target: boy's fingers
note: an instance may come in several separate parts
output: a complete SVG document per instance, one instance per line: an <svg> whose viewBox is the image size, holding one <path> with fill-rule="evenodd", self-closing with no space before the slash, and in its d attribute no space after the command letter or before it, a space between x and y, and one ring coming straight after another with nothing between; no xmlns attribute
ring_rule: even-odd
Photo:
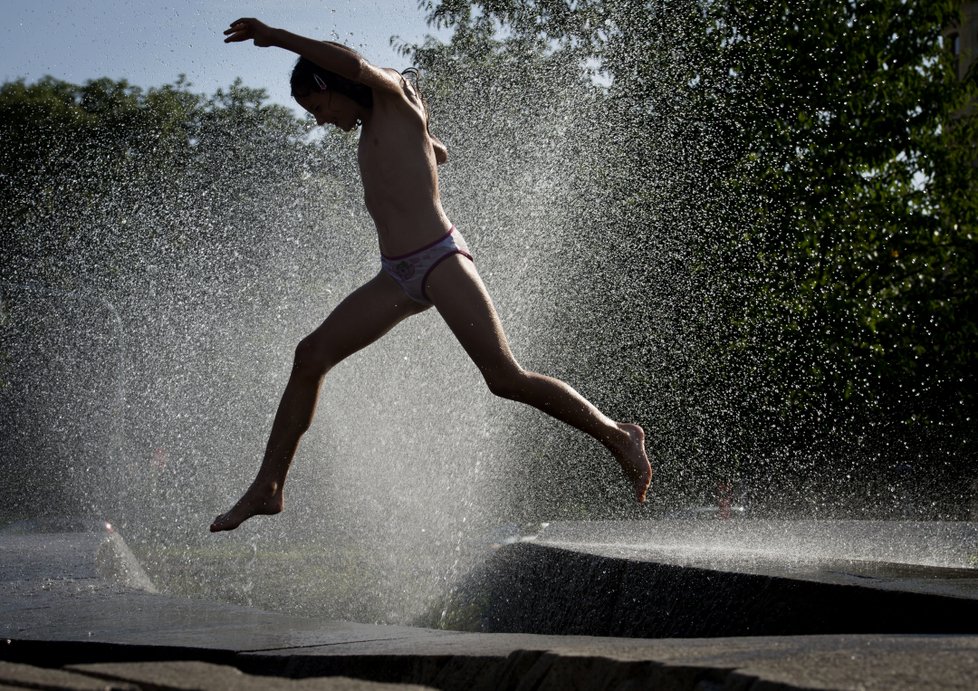
<svg viewBox="0 0 978 691"><path fill-rule="evenodd" d="M248 33L239 29L230 29L224 32L225 37L226 36L225 42L238 42L248 40L249 36Z"/></svg>

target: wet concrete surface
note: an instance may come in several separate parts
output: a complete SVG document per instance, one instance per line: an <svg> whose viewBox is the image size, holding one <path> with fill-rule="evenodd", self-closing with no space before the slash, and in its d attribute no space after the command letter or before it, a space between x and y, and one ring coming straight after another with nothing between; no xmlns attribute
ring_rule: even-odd
<svg viewBox="0 0 978 691"><path fill-rule="evenodd" d="M705 638L629 638L587 635L542 635L526 633L469 633L302 618L225 604L156 594L117 536L94 532L0 536L0 672L0 688L292 688L382 688L370 684L418 685L446 689L757 689L978 689L978 636L934 632L923 636L919 632ZM535 544L532 549L548 549L569 559L567 549ZM586 608L590 602L563 603L564 608ZM708 590L696 594L707 601L714 595ZM511 552L526 549L526 545L513 545Z"/></svg>
<svg viewBox="0 0 978 691"><path fill-rule="evenodd" d="M726 562L764 561L783 564L801 561L840 561L972 569L978 565L978 523L954 521L788 520L759 519L727 520L564 521L542 525L532 538L537 543L576 549L625 549L637 554L667 554L678 560L708 561L722 566Z"/></svg>
<svg viewBox="0 0 978 691"><path fill-rule="evenodd" d="M830 521L716 520L712 521L619 521L565 522L549 525L534 538L533 543L606 558L787 579L809 582L978 600L978 522L874 521Z"/></svg>
<svg viewBox="0 0 978 691"><path fill-rule="evenodd" d="M473 591L483 591L489 603L483 628L498 632L518 631L546 634L594 634L631 637L707 637L865 633L978 633L978 569L965 567L978 557L978 525L971 523L724 521L571 522L548 526L533 538L499 549L486 566L472 575Z"/></svg>

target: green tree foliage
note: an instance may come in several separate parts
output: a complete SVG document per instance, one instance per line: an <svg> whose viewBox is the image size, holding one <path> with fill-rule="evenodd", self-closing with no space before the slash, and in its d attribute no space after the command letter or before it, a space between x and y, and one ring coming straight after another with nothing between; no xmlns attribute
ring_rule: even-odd
<svg viewBox="0 0 978 691"><path fill-rule="evenodd" d="M265 93L236 83L210 97L192 93L184 80L146 91L122 81L97 79L80 86L47 77L33 84L17 81L0 86L0 177L3 181L1 225L5 250L5 274L8 279L48 281L52 276L41 275L42 265L51 266L55 282L69 278L58 268L67 252L104 277L130 259L136 247L150 242L174 251L188 244L189 216L208 216L214 205L230 199L247 199L253 192L257 170L280 171L282 167L266 165L277 156L295 159L305 127L285 107L264 105ZM72 274L71 279L85 281L93 277L82 272ZM233 222L205 230L221 232L234 226ZM266 183L275 186L275 176L266 176ZM183 207L171 203L184 199Z"/></svg>
<svg viewBox="0 0 978 691"><path fill-rule="evenodd" d="M960 512L975 457L976 374L975 272L978 190L974 78L959 81L941 35L956 18L956 2L809 0L801 2L626 0L559 0L472 2L447 0L431 4L431 21L454 27L460 52L510 51L515 60L531 44L572 57L581 71L597 70L607 87L594 125L609 142L607 157L593 169L599 216L623 222L620 241L639 249L600 286L628 306L664 296L650 281L648 265L688 275L688 299L648 312L643 327L654 333L618 364L648 373L649 386L641 393L650 410L685 409L650 419L667 438L664 480L690 466L706 486L728 476L771 489L789 504L810 496L813 506L864 500L868 510L899 512L907 499L932 514ZM661 235L678 226L696 236L687 243L665 246Z"/></svg>
<svg viewBox="0 0 978 691"><path fill-rule="evenodd" d="M789 404L780 418L795 424L795 445L813 449L825 439L828 454L841 447L847 457L831 469L863 486L892 487L905 473L933 499L959 495L970 479L976 442L971 421L978 406L974 374L975 231L978 220L978 177L975 165L976 120L965 108L976 96L973 81L959 82L940 32L955 19L954 2L810 2L774 4L762 9L751 3L723 3L730 68L740 72L737 109L749 109L747 154L758 158L753 191L765 220L754 232L768 274L770 320L779 333L773 361L791 374Z"/></svg>

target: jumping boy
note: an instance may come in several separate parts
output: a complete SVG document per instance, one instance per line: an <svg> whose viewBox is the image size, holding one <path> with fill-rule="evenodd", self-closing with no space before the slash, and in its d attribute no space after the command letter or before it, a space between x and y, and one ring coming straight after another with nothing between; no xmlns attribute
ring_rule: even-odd
<svg viewBox="0 0 978 691"><path fill-rule="evenodd" d="M533 406L597 439L611 452L629 480L637 502L644 502L652 475L641 426L613 421L563 381L522 369L511 352L499 318L465 242L442 208L436 166L447 161L447 149L429 130L427 109L411 83L395 70L375 67L347 46L302 37L252 19L238 19L225 32L225 43L252 40L259 47L275 46L300 55L291 78L292 97L322 125L330 124L349 132L360 126L358 158L367 208L378 230L381 269L378 274L343 300L317 329L298 343L290 378L280 402L257 476L236 505L213 521L210 531L232 530L252 516L278 514L284 507L283 485L302 434L309 428L323 378L340 361L377 340L399 322L434 306L483 376L492 394Z"/></svg>

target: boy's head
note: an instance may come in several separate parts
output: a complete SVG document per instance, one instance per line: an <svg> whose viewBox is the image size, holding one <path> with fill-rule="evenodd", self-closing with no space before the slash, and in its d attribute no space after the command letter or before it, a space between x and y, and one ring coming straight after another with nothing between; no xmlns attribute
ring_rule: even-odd
<svg viewBox="0 0 978 691"><path fill-rule="evenodd" d="M301 56L294 66L290 82L292 97L297 100L326 91L331 91L347 97L360 106L368 109L373 107L373 93L370 88L362 84L355 82L323 68Z"/></svg>

